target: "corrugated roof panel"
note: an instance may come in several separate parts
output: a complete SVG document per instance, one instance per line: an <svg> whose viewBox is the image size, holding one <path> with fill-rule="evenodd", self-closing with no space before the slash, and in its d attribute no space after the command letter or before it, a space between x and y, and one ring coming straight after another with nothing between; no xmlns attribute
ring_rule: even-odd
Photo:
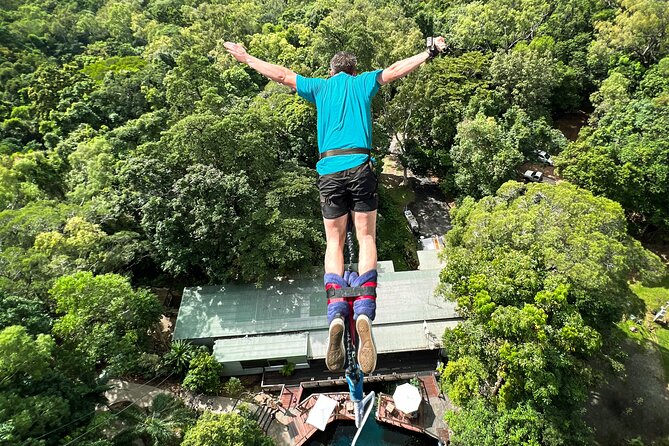
<svg viewBox="0 0 669 446"><path fill-rule="evenodd" d="M439 260L439 251L433 250L424 250L420 251L417 251L419 262L419 270L441 270L446 266Z"/></svg>
<svg viewBox="0 0 669 446"><path fill-rule="evenodd" d="M265 336L224 339L216 341L214 345L213 353L218 362L230 362L267 359L268 360L295 357L307 357L308 333L297 333L299 334Z"/></svg>
<svg viewBox="0 0 669 446"><path fill-rule="evenodd" d="M327 329L326 304L322 279L315 278L275 282L260 288L250 285L232 285L185 288L174 332L174 339L224 338L236 336L320 330ZM379 274L377 293L377 315L375 324L397 324L427 320L449 319L457 317L455 304L433 294L439 282L439 269L420 271L388 272Z"/></svg>

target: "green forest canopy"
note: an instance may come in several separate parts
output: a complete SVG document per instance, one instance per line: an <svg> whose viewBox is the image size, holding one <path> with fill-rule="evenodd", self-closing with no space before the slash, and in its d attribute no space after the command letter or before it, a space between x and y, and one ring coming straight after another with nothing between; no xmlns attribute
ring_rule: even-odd
<svg viewBox="0 0 669 446"><path fill-rule="evenodd" d="M568 210L585 202L595 210L568 221L575 226L584 218L612 223L603 229L585 225L583 234L555 225L545 234L552 251L533 240L514 239L518 218L508 214L494 230L491 239L513 241L511 255L523 259L518 270L465 270L471 292L488 293L497 325L482 325L473 312L453 337L454 357L443 378L465 410L452 423L471 444L498 444L499 434L524 423L534 430L505 439L511 444L564 444L566 433L587 442L587 428L556 421L556 416L579 406L589 380L556 389L548 371L558 359L564 372L600 350L602 333L625 313L638 310L629 306L627 283L644 257L649 271L658 265L626 235L626 223L635 233L669 229L669 82L669 5L664 0L501 0L412 2L401 0L230 1L170 0L5 0L0 11L0 304L0 347L37 361L29 370L19 361L2 363L9 380L1 381L0 439L26 445L54 445L88 432L78 443L107 444L91 415L99 391L97 377L132 373L152 377L160 367L162 351L153 350L145 331L156 322L160 308L151 295L135 286L260 280L270 275L294 273L321 263L324 246L314 169L317 155L314 108L283 87L270 82L228 57L221 44L227 39L243 43L252 54L305 75L326 76L328 59L340 49L357 53L361 70L381 68L423 49L424 37L444 34L450 50L406 78L382 89L374 103L374 151L381 160L395 140L401 165L420 175L433 174L461 204L449 249L473 259L482 240L467 242L466 231L493 209L487 206L511 190L539 219L549 198ZM412 265L412 239L389 197L382 192L379 255L406 267ZM566 184L552 190L506 183L538 149L550 152L562 177L593 193ZM574 350L562 359L541 348L544 327L587 327L565 341ZM577 142L569 142L552 126L555 118L575 110L593 111ZM562 258L577 234L591 250L576 257L558 281L545 263ZM528 335L527 351L542 358L531 371L510 361L523 337ZM538 320L539 332L500 323L517 313ZM490 342L511 342L509 349L489 354L478 350ZM491 427L476 439L467 437L472 421ZM198 356L186 350L173 350L170 361ZM129 309L129 313L107 311L102 321L95 317L100 307ZM519 376L533 375L531 387L518 388ZM443 281L456 285L452 263ZM608 254L613 270L599 273ZM523 299L499 303L516 292ZM536 203L521 199L541 196ZM45 407L37 418L34 407Z"/></svg>

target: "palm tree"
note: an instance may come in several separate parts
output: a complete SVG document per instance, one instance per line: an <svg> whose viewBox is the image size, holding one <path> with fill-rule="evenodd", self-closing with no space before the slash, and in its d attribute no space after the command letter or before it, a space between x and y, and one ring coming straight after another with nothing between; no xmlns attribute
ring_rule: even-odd
<svg viewBox="0 0 669 446"><path fill-rule="evenodd" d="M151 406L145 409L139 407L135 405L126 409L119 413L119 418L123 423L124 427L113 437L114 446L137 446L137 440L141 440L145 446L176 446L180 444L184 434L195 422L195 415L193 411L187 408L181 400L171 395L165 394L158 394L152 401Z"/></svg>
<svg viewBox="0 0 669 446"><path fill-rule="evenodd" d="M163 360L164 366L171 369L170 372L173 372L180 376L184 376L188 370L190 363L198 349L197 347L185 340L176 340L171 343L169 351L164 355Z"/></svg>

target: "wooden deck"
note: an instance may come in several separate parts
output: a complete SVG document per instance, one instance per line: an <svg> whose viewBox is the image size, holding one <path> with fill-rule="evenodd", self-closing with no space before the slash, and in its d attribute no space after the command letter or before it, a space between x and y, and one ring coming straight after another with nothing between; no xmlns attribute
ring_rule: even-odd
<svg viewBox="0 0 669 446"><path fill-rule="evenodd" d="M286 409L297 406L300 401L303 390L303 386L284 386L282 390L279 398L280 406Z"/></svg>
<svg viewBox="0 0 669 446"><path fill-rule="evenodd" d="M382 393L378 395L376 417L377 421L415 432L426 434L447 444L449 439L448 428L443 419L444 411L454 407L445 395L441 394L440 388L434 374L416 376L421 384L420 390L423 400L415 417L411 417L395 408L391 395ZM300 399L304 390L302 386L285 386L279 398L285 412L282 416L276 415L277 420L286 425L294 445L299 446L303 445L317 432L317 428L306 422L311 409L315 404L320 393L311 394L302 401ZM347 421L354 422L354 407L348 392L334 392L332 393L321 393L337 401L334 412L328 420L328 424L334 421Z"/></svg>
<svg viewBox="0 0 669 446"><path fill-rule="evenodd" d="M320 394L312 394L295 406L290 408L291 416L283 418L288 428L290 435L294 442L295 446L300 446L307 442L316 432L317 428L306 422L310 411L315 404ZM334 421L355 421L353 404L350 400L348 392L338 392L334 393L322 393L337 402L334 412L328 420L328 424Z"/></svg>
<svg viewBox="0 0 669 446"><path fill-rule="evenodd" d="M395 408L393 400L391 395L384 394L380 394L376 415L376 419L381 422L412 431L423 433L424 429L420 422L424 418L423 411L425 404L421 404L417 416L412 418Z"/></svg>
<svg viewBox="0 0 669 446"><path fill-rule="evenodd" d="M427 376L418 376L421 386L420 390L422 401L416 414L411 416L402 412L396 408L391 395L381 393L379 397L376 415L377 421L395 426L404 429L425 434L442 441L445 445L449 442L448 427L443 419L444 411L453 404L441 393L435 376L432 374Z"/></svg>

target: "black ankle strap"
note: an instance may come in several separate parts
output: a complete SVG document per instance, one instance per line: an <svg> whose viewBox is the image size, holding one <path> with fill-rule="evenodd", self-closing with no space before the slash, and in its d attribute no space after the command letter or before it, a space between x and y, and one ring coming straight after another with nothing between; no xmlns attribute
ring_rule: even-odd
<svg viewBox="0 0 669 446"><path fill-rule="evenodd" d="M327 299L334 298L357 297L362 296L372 296L376 297L376 287L366 286L359 287L347 287L338 289L330 288L326 290Z"/></svg>

